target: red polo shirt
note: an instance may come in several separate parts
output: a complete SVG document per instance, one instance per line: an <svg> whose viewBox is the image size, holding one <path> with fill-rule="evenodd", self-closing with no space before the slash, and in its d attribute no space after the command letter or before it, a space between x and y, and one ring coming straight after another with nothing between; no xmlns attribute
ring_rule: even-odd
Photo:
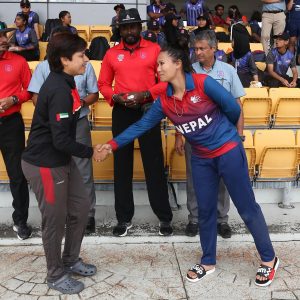
<svg viewBox="0 0 300 300"><path fill-rule="evenodd" d="M0 58L0 99L8 97L15 95L19 98L20 104L14 105L7 110L3 113L0 113L0 117L6 116L16 112L19 112L21 107L21 103L25 102L31 99L31 94L27 90L31 77L31 73L28 65L25 59L21 56L8 51L5 51L1 58L1 55Z"/></svg>
<svg viewBox="0 0 300 300"><path fill-rule="evenodd" d="M154 87L157 81L157 58L160 51L159 45L141 38L140 45L132 52L124 48L124 43L122 42L116 46L108 50L103 60L98 81L98 86L100 91L109 104L113 106L112 96L119 93L140 92L149 90L154 99L160 94L162 90L166 90L167 83L162 83ZM112 87L113 80L115 80L114 90Z"/></svg>

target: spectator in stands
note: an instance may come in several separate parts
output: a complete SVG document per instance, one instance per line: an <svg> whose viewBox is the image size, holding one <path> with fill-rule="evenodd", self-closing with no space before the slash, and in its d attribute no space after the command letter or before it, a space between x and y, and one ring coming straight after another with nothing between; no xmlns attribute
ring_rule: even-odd
<svg viewBox="0 0 300 300"><path fill-rule="evenodd" d="M298 74L296 64L296 55L289 50L288 49L290 35L286 32L282 33L283 34L272 36L275 40L276 49L275 47L268 53L266 61L267 65L268 78L266 80L268 86L273 87L279 87L281 86L286 87L293 88L297 86ZM286 74L290 67L294 78L291 78Z"/></svg>
<svg viewBox="0 0 300 300"><path fill-rule="evenodd" d="M29 100L31 96L27 89L31 76L29 66L24 58L11 52L7 51L9 46L6 34L14 30L13 28L6 28L5 23L0 23L0 75L2 79L0 82L0 150L3 157L10 182L10 188L13 199L12 205L14 210L12 216L14 224L12 229L17 233L18 239L23 240L29 238L32 232L31 227L27 225L29 201L29 195L27 183L21 168L21 154L25 147L24 123L20 111L22 103Z"/></svg>
<svg viewBox="0 0 300 300"><path fill-rule="evenodd" d="M62 22L62 26L63 26L69 29L69 31L73 34L77 34L77 29L75 27L71 26L71 21L72 21L70 12L66 11L61 11L59 14L59 18L61 21Z"/></svg>
<svg viewBox="0 0 300 300"><path fill-rule="evenodd" d="M231 5L228 9L228 17L226 19L226 23L230 26L236 23L241 22L247 23L247 17L242 15L239 9L236 5Z"/></svg>
<svg viewBox="0 0 300 300"><path fill-rule="evenodd" d="M261 28L262 16L261 12L257 11L254 11L250 19L249 23L251 30L251 37L250 42L259 43L261 42Z"/></svg>
<svg viewBox="0 0 300 300"><path fill-rule="evenodd" d="M250 81L254 81L258 82L258 71L252 54L250 48L250 36L247 30L244 25L240 24L235 24L233 32L233 39L232 41L233 51L230 56L230 61L232 65L236 68L238 75L243 86L247 88L250 86Z"/></svg>
<svg viewBox="0 0 300 300"><path fill-rule="evenodd" d="M220 4L217 4L215 7L215 13L212 17L213 21L215 26L226 27L228 27L228 24L226 22L222 17L224 14L224 5Z"/></svg>
<svg viewBox="0 0 300 300"><path fill-rule="evenodd" d="M290 36L290 39L289 50L295 53L296 45L297 45L297 41L300 37L300 0L288 0L287 5L287 9L289 12L289 16L287 24L287 28L289 32Z"/></svg>
<svg viewBox="0 0 300 300"><path fill-rule="evenodd" d="M28 15L22 14L24 13L19 13L16 17L15 22L17 29L14 33L10 41L11 42L11 46L8 51L12 51L24 57L28 61L35 61L39 60L40 53L39 52L39 46L37 37L35 31L27 25L28 23Z"/></svg>
<svg viewBox="0 0 300 300"><path fill-rule="evenodd" d="M113 106L112 119L112 130L113 136L117 135L137 120L141 118L145 109L150 105L145 102L151 102L156 99L157 91L152 87L156 84L157 72L157 57L161 48L157 45L141 38L142 21L136 8L120 11L119 27L122 39L120 44L108 50L103 60L98 83L99 89L109 104ZM171 224L172 212L169 204L167 182L164 173L164 168L160 124L139 138L139 142L142 156L150 204L160 222L159 235L171 235L173 231ZM133 168L133 156L134 144L132 143L114 154L114 179L115 207L118 224L114 228L112 233L116 236L125 236L132 226L131 222L134 214L134 206L132 186ZM135 103L127 107L126 98L132 99ZM113 82L115 82L113 90Z"/></svg>
<svg viewBox="0 0 300 300"><path fill-rule="evenodd" d="M150 5L147 6L147 15L149 16L150 20L156 20L159 24L160 26L164 25L165 20L164 18L164 14L166 14L162 11L167 7L160 1L162 0L153 0Z"/></svg>
<svg viewBox="0 0 300 300"><path fill-rule="evenodd" d="M256 202L249 178L247 160L244 148L236 129L236 124L240 118L241 110L233 96L209 76L194 74L188 58L188 45L183 45L180 40L178 43L181 47L163 49L158 57L158 70L161 80L168 83L167 89L163 91L144 117L119 135L100 148L101 154L100 160L104 160L111 152L125 146L154 126L167 116L193 147L193 153L191 161L194 182L199 210L199 219L200 241L203 254L201 260L189 269L185 279L191 282L197 282L215 271L217 238L217 189L220 179L224 180L234 203L240 215L253 237L257 249L261 259L261 263L256 274L255 284L259 286L266 286L272 283L280 261L276 256L272 245L265 220L260 207Z"/></svg>
<svg viewBox="0 0 300 300"><path fill-rule="evenodd" d="M197 18L197 23L198 27L194 30L192 32L193 35L197 35L198 34L202 31L210 29L210 22L209 18L204 15L199 15Z"/></svg>
<svg viewBox="0 0 300 300"><path fill-rule="evenodd" d="M75 82L80 98L82 105L76 129L76 141L87 146L91 147L92 145L90 129L88 117L89 113L90 113L89 106L98 101L99 96L98 92L97 79L91 63L87 63L85 73L74 77ZM86 191L88 196L86 200L90 200L90 207L88 223L86 229L86 233L95 233L95 213L96 197L93 176L92 162L91 158L83 158L72 156L82 176ZM36 104L40 90L50 73L50 69L48 60L45 60L36 67L29 85L28 90L33 93L32 101ZM64 27L57 27L52 31L51 38L60 33L70 33L70 31Z"/></svg>
<svg viewBox="0 0 300 300"><path fill-rule="evenodd" d="M216 60L218 60L222 62L227 63L228 61L228 55L223 51L225 50L221 50L217 48L217 50L215 52L215 56Z"/></svg>
<svg viewBox="0 0 300 300"><path fill-rule="evenodd" d="M167 45L170 45L175 46L177 42L177 38L179 33L179 29L178 22L181 17L172 13L170 13L165 16L165 23L162 30L165 36L166 41Z"/></svg>
<svg viewBox="0 0 300 300"><path fill-rule="evenodd" d="M285 31L286 23L286 18L285 14L286 6L286 0L262 0L263 4L262 11L262 24L261 41L263 45L263 48L267 56L270 48L270 40L272 29L275 36Z"/></svg>
<svg viewBox="0 0 300 300"><path fill-rule="evenodd" d="M38 40L40 39L39 26L39 17L37 13L33 11L31 11L31 5L29 1L27 0L21 0L20 2L20 6L23 14L28 15L28 26L33 29L34 29L35 32Z"/></svg>
<svg viewBox="0 0 300 300"><path fill-rule="evenodd" d="M207 15L210 19L212 25L213 23L210 13L209 15L209 9L207 5L205 0L189 0L187 1L186 2L184 8L181 10L185 13L187 22L187 26L197 26L197 17L200 15Z"/></svg>
<svg viewBox="0 0 300 300"><path fill-rule="evenodd" d="M87 44L80 36L67 33L61 33L52 37L47 50L47 56L51 72L40 90L37 102L27 145L22 157L22 167L25 175L37 199L42 216L42 238L47 264L47 286L64 294L73 294L78 293L84 289L84 284L72 278L71 274L86 276L93 276L97 270L94 265L86 264L79 257L82 240L88 219L90 204L87 200L88 196L80 173L71 155L90 159L94 153L96 158L97 150L75 141L76 124L81 106L80 97L75 85L74 76L84 74L88 60L85 54ZM61 254L62 239L65 234L64 253Z"/></svg>
<svg viewBox="0 0 300 300"><path fill-rule="evenodd" d="M215 52L217 48L217 41L215 33L210 30L207 31L203 31L195 37L194 44L194 49L198 62L194 63L193 67L196 73L209 75L213 78L228 91L232 94L238 104L241 106L240 98L246 94L234 68L228 64L227 64L215 59ZM187 206L189 213L188 218L189 222L186 227L185 233L189 236L195 236L198 231L198 209L196 197L193 185L191 162L192 149L190 143L187 141L185 145L181 134L176 134L175 148L178 153L182 155L185 153L187 173ZM231 238L231 229L228 223L228 214L230 206L230 201L228 193L223 182L221 180L218 191L219 197L218 206L217 229L219 234L224 238ZM239 120L236 125L238 133L243 141L244 138L243 133L243 114L241 114Z"/></svg>
<svg viewBox="0 0 300 300"><path fill-rule="evenodd" d="M112 31L112 35L110 41L113 42L120 42L121 38L119 30L118 25L119 14L122 9L126 9L125 8L124 4L121 3L114 6L114 11L115 9L116 14L112 19L111 23Z"/></svg>
<svg viewBox="0 0 300 300"><path fill-rule="evenodd" d="M164 33L160 31L160 27L158 22L155 20L152 20L148 21L148 26L147 24L148 29L142 33L143 38L159 44L161 48L166 45L166 39Z"/></svg>

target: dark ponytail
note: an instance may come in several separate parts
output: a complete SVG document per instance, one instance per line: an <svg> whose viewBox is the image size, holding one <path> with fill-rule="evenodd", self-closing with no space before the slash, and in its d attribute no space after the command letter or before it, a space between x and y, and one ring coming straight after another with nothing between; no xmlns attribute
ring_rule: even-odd
<svg viewBox="0 0 300 300"><path fill-rule="evenodd" d="M162 48L161 52L167 52L167 53L174 61L181 60L182 62L183 71L187 73L190 73L194 71L192 67L191 62L189 56L190 56L189 49L189 36L187 32L183 32L177 36L177 43L171 46L166 46Z"/></svg>

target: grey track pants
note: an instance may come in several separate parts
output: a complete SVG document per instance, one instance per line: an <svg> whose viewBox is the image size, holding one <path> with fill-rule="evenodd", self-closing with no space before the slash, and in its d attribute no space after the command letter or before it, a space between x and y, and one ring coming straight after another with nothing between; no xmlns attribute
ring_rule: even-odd
<svg viewBox="0 0 300 300"><path fill-rule="evenodd" d="M187 195L187 208L189 212L188 218L189 222L198 223L198 208L197 201L193 185L191 165L191 152L192 154L191 145L187 142L185 142L185 151L186 167L187 181L186 185ZM228 223L228 214L230 207L230 200L229 195L225 186L222 179L220 180L218 197L218 202L217 206L218 214L217 223Z"/></svg>
<svg viewBox="0 0 300 300"><path fill-rule="evenodd" d="M42 216L42 238L47 264L47 280L51 282L55 281L65 274L64 265L72 265L78 260L83 236L87 222L90 205L87 200L87 196L81 176L75 163L72 159L69 164L65 166L54 168L41 168L28 163L22 160L22 166L23 172L36 196ZM65 234L65 242L63 254L61 256L61 247L64 234Z"/></svg>

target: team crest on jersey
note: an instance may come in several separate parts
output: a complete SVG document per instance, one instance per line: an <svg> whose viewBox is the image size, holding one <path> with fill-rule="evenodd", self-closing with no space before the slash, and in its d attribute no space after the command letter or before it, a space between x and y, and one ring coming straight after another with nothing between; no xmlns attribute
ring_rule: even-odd
<svg viewBox="0 0 300 300"><path fill-rule="evenodd" d="M217 71L217 75L219 78L223 78L224 76L224 72L222 70L218 70L220 71Z"/></svg>
<svg viewBox="0 0 300 300"><path fill-rule="evenodd" d="M7 64L4 66L5 72L12 72L13 70L13 69L12 65L8 64Z"/></svg>
<svg viewBox="0 0 300 300"><path fill-rule="evenodd" d="M119 54L117 58L119 62L122 62L124 59L124 54Z"/></svg>
<svg viewBox="0 0 300 300"><path fill-rule="evenodd" d="M146 53L142 52L140 54L141 59L145 59L146 57Z"/></svg>
<svg viewBox="0 0 300 300"><path fill-rule="evenodd" d="M200 102L201 100L201 98L199 96L195 95L196 96L193 96L190 98L191 102L195 103L193 104Z"/></svg>

